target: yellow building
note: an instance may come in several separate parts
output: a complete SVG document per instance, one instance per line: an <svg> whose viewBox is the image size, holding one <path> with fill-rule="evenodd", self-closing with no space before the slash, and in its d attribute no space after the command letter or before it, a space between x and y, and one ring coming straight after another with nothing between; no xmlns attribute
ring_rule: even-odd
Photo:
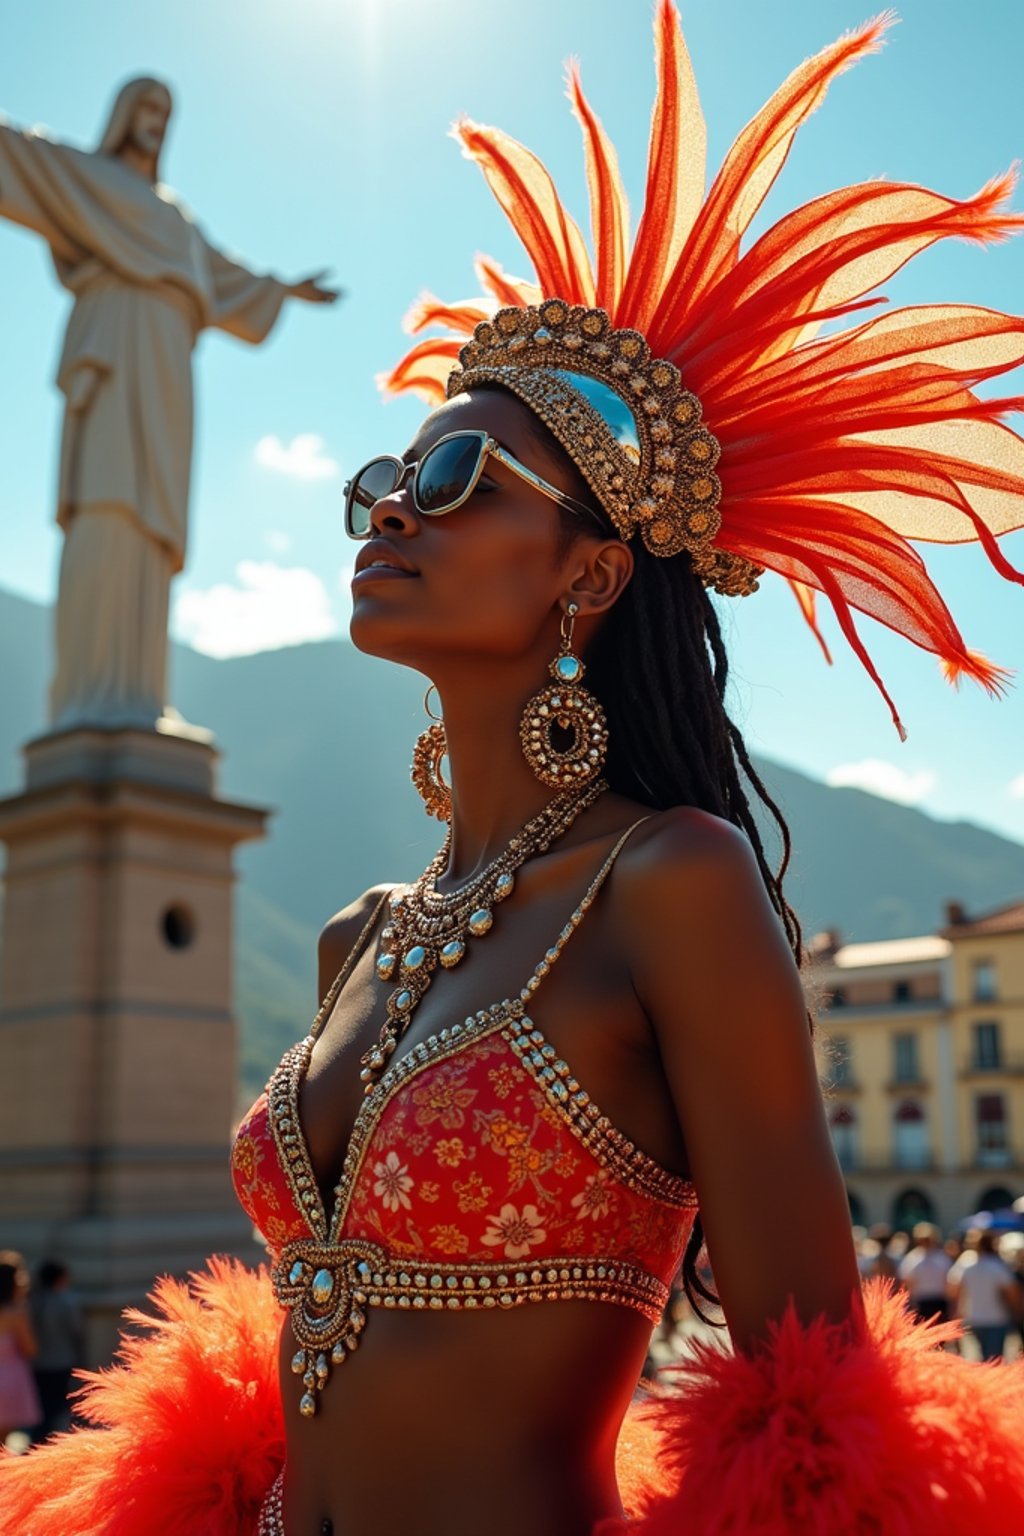
<svg viewBox="0 0 1024 1536"><path fill-rule="evenodd" d="M829 1118L856 1223L886 1222L907 1229L918 1219L935 1219L946 1231L971 1212L1008 1205L1024 1193L1024 901L980 917L970 919L956 903L947 906L947 926L936 934L900 940L841 945L834 931L812 940L813 976L823 993L819 1013Z"/></svg>

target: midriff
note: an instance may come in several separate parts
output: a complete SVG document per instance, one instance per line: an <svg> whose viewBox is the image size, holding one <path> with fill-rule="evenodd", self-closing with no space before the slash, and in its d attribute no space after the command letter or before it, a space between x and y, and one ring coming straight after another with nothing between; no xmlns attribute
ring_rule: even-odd
<svg viewBox="0 0 1024 1536"><path fill-rule="evenodd" d="M313 1421L299 1415L289 1363L292 1351L288 1328L282 1334L280 1364L289 1451L284 1504L286 1536L320 1536L328 1519L335 1536L524 1536L589 1536L596 1522L621 1512L615 1477L615 1449L620 1427L644 1361L651 1329L643 1316L624 1308L584 1301L505 1312L438 1314L428 1321L407 1313L379 1312L363 1346L344 1362Z"/></svg>

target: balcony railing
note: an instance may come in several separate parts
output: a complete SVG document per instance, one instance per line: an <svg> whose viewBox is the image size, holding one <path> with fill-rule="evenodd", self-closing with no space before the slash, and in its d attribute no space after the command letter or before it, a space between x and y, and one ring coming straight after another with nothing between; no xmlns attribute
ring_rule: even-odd
<svg viewBox="0 0 1024 1536"><path fill-rule="evenodd" d="M959 1076L964 1077L991 1074L1018 1076L1024 1075L1024 1054L1008 1054L1004 1052L997 1057L983 1056L973 1053L962 1061Z"/></svg>
<svg viewBox="0 0 1024 1536"><path fill-rule="evenodd" d="M938 1171L938 1162L931 1152L916 1157L906 1156L901 1159L894 1154L870 1153L851 1153L837 1152L840 1168L846 1173L897 1173L904 1175L919 1173L934 1173Z"/></svg>
<svg viewBox="0 0 1024 1536"><path fill-rule="evenodd" d="M1024 1170L1024 1146L997 1153L993 1151L975 1152L973 1160L959 1163L952 1167L941 1167L936 1157L930 1153L927 1160L898 1160L894 1156L877 1153L836 1153L843 1173L889 1175L911 1181L915 1175L957 1174L982 1175L995 1169Z"/></svg>

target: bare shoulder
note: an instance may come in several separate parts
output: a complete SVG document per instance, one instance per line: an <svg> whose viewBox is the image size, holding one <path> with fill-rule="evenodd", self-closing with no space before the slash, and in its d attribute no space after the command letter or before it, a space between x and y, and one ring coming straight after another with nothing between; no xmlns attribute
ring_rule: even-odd
<svg viewBox="0 0 1024 1536"><path fill-rule="evenodd" d="M691 807L679 807L653 815L637 832L623 851L613 890L615 913L638 993L650 1009L659 1035L666 1029L705 1029L731 1004L740 1032L754 1012L744 1005L756 989L762 998L759 1013L782 1011L806 1029L802 989L790 944L761 873L755 851L744 831L719 816Z"/></svg>
<svg viewBox="0 0 1024 1536"><path fill-rule="evenodd" d="M718 816L695 807L681 806L652 814L636 831L622 852L617 885L621 895L632 909L676 902L697 890L706 893L709 881L722 892L740 898L745 893L759 903L766 895L751 842L740 828Z"/></svg>
<svg viewBox="0 0 1024 1536"><path fill-rule="evenodd" d="M383 897L396 887L391 883L382 883L367 890L356 900L332 916L321 930L318 942L318 978L319 994L321 1001L344 966L363 931Z"/></svg>

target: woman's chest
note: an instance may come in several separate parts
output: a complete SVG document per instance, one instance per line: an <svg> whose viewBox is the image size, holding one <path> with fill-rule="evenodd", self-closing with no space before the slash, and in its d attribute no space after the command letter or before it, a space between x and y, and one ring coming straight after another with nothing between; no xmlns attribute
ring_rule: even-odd
<svg viewBox="0 0 1024 1536"><path fill-rule="evenodd" d="M527 943L478 946L456 972L436 971L392 1059L396 1064L413 1063L416 1071L389 1096L388 1111L372 1117L378 1138L398 1124L421 1141L430 1115L429 1098L453 1094L477 1107L472 1123L479 1125L485 1101L493 1107L494 1082L510 1082L517 1058L508 1038L498 1030L485 1042L480 1036L480 1016L505 1000L519 1000L533 972L538 945ZM627 967L598 922L578 939L570 956L548 974L529 1001L530 1014L543 1031L545 1047L571 1068L575 1077L598 1103L613 1098L631 1119L624 1084L643 1082L651 1063L650 1030L630 987ZM311 1166L322 1195L329 1196L359 1121L367 1121L365 1086L360 1076L366 1055L377 1043L389 988L375 977L372 955L367 954L357 968L313 1048L298 1094L298 1113ZM442 1115L450 1122L460 1115L454 1102ZM441 1039L456 1025L458 1034L445 1044Z"/></svg>

